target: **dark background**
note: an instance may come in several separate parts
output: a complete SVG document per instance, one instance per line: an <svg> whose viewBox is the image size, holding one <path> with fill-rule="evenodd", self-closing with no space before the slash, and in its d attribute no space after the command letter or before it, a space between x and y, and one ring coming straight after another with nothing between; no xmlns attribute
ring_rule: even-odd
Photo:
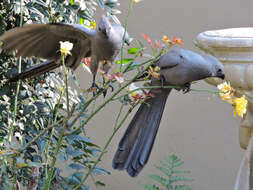
<svg viewBox="0 0 253 190"><path fill-rule="evenodd" d="M233 117L233 111L232 107L211 94L192 92L184 95L180 92L173 91L167 102L166 108L152 153L148 163L140 175L136 178L131 178L124 172L116 171L111 168L111 161L121 136L126 128L130 120L123 126L112 143L107 153L102 160L102 166L111 172L111 175L100 178L106 183L106 190L119 190L142 189L138 182L148 182L147 173L155 173L154 166L167 156L174 153L185 161L184 168L192 171L190 175L194 180L192 185L195 189L202 190L225 189L233 189L234 183L239 165L243 155L243 150L239 147L238 134L238 129L239 119ZM129 25L128 30L132 37L141 40L146 43L140 33L145 33L149 35L152 40L161 39L163 35L172 36L178 36L182 38L184 42L182 47L194 50L200 52L194 45L194 39L198 33L208 30L249 26L253 26L252 14L253 0L214 0L210 1L202 0L145 0L134 5L134 9L129 19ZM112 132L114 120L120 105L116 102L108 106L91 121L87 127L87 133L91 138L102 146L106 141ZM127 12L129 1L125 0L120 0L121 5L119 8L122 12L119 18L123 24ZM202 81L197 84L193 84L192 88L201 89L216 89ZM82 76L84 81L90 80L91 76L79 69L78 74ZM91 189L95 189L92 180L90 180ZM98 19L102 11L97 11Z"/></svg>

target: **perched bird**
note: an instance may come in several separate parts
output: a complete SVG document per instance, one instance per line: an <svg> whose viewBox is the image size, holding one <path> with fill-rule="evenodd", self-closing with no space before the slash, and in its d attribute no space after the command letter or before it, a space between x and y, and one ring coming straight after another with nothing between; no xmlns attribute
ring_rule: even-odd
<svg viewBox="0 0 253 190"><path fill-rule="evenodd" d="M66 66L67 66L74 70L78 67L83 58L91 56L91 64L90 68L93 75L93 86L96 86L95 79L99 63L113 62L121 49L125 29L120 25L111 23L107 17L103 15L101 18L96 30L87 27L79 24L66 24L62 23L54 24L31 24L9 30L0 36L1 48L9 52L17 50L16 56L30 57L34 56L48 60L49 61L34 66L28 69L9 80L12 81L16 81L20 79L28 78L45 73L61 66L60 41L68 41L73 43L73 48L71 51L71 55L66 56ZM124 42L129 45L131 39L128 33L126 32Z"/></svg>
<svg viewBox="0 0 253 190"><path fill-rule="evenodd" d="M130 176L134 177L137 176L147 162L149 158L155 139L163 113L167 98L171 91L171 89L160 88L158 89L151 89L150 92L155 96L146 100L145 103L141 104L138 110L131 121L120 142L112 163L114 169L122 170L126 170ZM184 86L190 89L190 83L199 80L209 77L218 77L224 80L224 67L216 58L210 55L200 55L191 51L182 49L173 49L162 55L154 65L160 67L160 80L153 78L151 81L151 86L160 86L167 85Z"/></svg>

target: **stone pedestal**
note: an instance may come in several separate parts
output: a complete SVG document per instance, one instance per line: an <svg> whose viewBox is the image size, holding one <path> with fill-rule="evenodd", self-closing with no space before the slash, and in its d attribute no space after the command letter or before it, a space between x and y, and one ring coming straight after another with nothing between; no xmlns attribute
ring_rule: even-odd
<svg viewBox="0 0 253 190"><path fill-rule="evenodd" d="M199 34L196 39L195 44L202 50L215 56L224 64L226 79L236 91L235 95L240 97L244 94L248 102L247 111L246 115L242 118L240 122L239 133L239 139L240 145L243 149L247 149L245 155L241 164L240 170L236 181L235 190L253 190L253 179L249 177L252 175L253 167L252 161L253 159L253 140L252 136L253 128L253 28L230 28L232 29L227 29L211 31L207 31ZM207 79L206 81L211 84L216 85L222 82L216 79Z"/></svg>

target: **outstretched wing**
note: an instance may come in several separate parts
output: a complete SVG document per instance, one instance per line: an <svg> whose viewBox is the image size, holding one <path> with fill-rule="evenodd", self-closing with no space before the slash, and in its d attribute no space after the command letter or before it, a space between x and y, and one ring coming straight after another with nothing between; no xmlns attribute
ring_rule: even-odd
<svg viewBox="0 0 253 190"><path fill-rule="evenodd" d="M81 51L76 49L82 47L82 51L86 52L90 51L90 42L92 38L96 35L96 31L87 27L81 25L75 24L29 24L19 28L18 27L10 30L4 33L0 38L1 43L1 48L9 52L17 50L17 56L31 57L32 56L52 60L57 58L59 54L59 50L60 46L59 41L69 41L74 44L73 51ZM87 47L83 47L83 44L87 45Z"/></svg>

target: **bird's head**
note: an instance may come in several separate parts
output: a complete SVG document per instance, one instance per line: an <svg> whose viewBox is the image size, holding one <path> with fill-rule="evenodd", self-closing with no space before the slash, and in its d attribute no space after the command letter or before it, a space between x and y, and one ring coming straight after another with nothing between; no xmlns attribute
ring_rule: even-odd
<svg viewBox="0 0 253 190"><path fill-rule="evenodd" d="M110 29L111 31L112 26L109 20L109 18L104 15L102 15L97 28L97 31L102 34L106 37L110 36L109 35Z"/></svg>
<svg viewBox="0 0 253 190"><path fill-rule="evenodd" d="M223 80L225 79L225 75L224 68L223 64L215 57L211 55L206 54L202 56L211 64L212 70L212 77L217 77L222 79Z"/></svg>
<svg viewBox="0 0 253 190"><path fill-rule="evenodd" d="M125 31L124 27L123 27L119 24L112 23L108 20L110 19L104 15L103 14L98 25L97 30L100 34L106 38L107 38L111 39L112 35L114 40L118 38L115 38L116 35L119 39L123 39L124 36L124 43L128 44L129 46L132 40L133 39L129 36L128 32L125 33L125 37L124 35L124 31Z"/></svg>
<svg viewBox="0 0 253 190"><path fill-rule="evenodd" d="M125 41L124 42L129 46L131 42L133 39L133 37L132 39L126 30L125 39Z"/></svg>

